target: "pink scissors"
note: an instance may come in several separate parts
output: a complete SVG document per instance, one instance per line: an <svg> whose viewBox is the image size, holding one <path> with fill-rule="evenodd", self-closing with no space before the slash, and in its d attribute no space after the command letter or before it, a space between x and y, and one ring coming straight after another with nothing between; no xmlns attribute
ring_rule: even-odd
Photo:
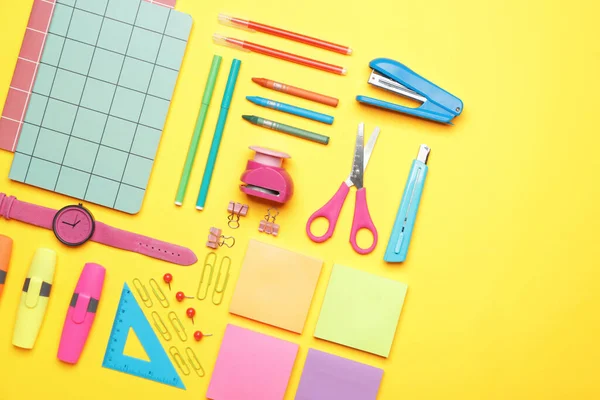
<svg viewBox="0 0 600 400"><path fill-rule="evenodd" d="M350 242L354 250L360 254L370 254L375 248L378 241L378 234L369 212L366 199L366 190L363 186L364 171L368 163L380 131L379 127L374 129L365 149L364 142L364 123L359 123L353 162L351 173L347 179L343 182L333 197L321 208L314 213L312 215L307 222L306 231L309 238L316 243L322 243L332 237L342 208L351 187L356 185L357 191L353 222L350 237ZM329 225L327 232L323 235L319 237L315 235L311 232L311 225L317 218L323 218L327 220ZM365 229L371 232L373 238L373 242L369 248L365 249L361 248L357 242L357 237L358 233L361 229Z"/></svg>

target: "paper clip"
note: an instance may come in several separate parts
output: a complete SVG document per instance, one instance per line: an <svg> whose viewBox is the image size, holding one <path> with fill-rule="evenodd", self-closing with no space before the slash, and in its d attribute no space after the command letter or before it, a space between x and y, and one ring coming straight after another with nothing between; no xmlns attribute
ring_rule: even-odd
<svg viewBox="0 0 600 400"><path fill-rule="evenodd" d="M170 304L167 298L162 290L154 278L151 278L149 282L152 290L154 294L163 308L167 308Z"/></svg>
<svg viewBox="0 0 600 400"><path fill-rule="evenodd" d="M216 249L219 247L225 246L230 248L235 245L235 238L230 236L226 236L222 235L222 230L214 227L211 227L209 231L208 240L206 244L208 248ZM231 243L226 242L231 239Z"/></svg>
<svg viewBox="0 0 600 400"><path fill-rule="evenodd" d="M227 287L228 282L230 274L231 262L231 258L227 257L223 257L219 267L219 271L216 279L212 297L212 301L214 305L220 305L222 302L224 297L224 293ZM225 278L221 288L219 288L219 284L223 270L224 262L227 261L227 268ZM215 301L215 295L219 295L216 297L220 300Z"/></svg>
<svg viewBox="0 0 600 400"><path fill-rule="evenodd" d="M169 347L169 352L178 367L184 375L188 376L191 372L181 354L177 348L173 346Z"/></svg>
<svg viewBox="0 0 600 400"><path fill-rule="evenodd" d="M259 228L258 227L259 232L263 232L270 235L274 236L278 236L280 225L275 223L276 219L280 212L275 208L268 208L266 216L265 214L265 219L260 221ZM271 215L271 210L274 210L275 214Z"/></svg>
<svg viewBox="0 0 600 400"><path fill-rule="evenodd" d="M136 289L138 293L138 295L144 304L145 306L149 308L153 306L153 302L148 292L146 287L143 284L138 278L134 278L133 280L133 284Z"/></svg>
<svg viewBox="0 0 600 400"><path fill-rule="evenodd" d="M179 319L174 311L170 311L168 315L170 321L180 340L184 342L187 340L187 334L185 333L185 329L180 319Z"/></svg>
<svg viewBox="0 0 600 400"><path fill-rule="evenodd" d="M168 329L160 316L156 311L154 311L151 313L155 328L161 335L165 341L170 341L172 337L172 336L168 330Z"/></svg>
<svg viewBox="0 0 600 400"><path fill-rule="evenodd" d="M186 353L188 361L199 377L204 377L205 375L205 371L202 366L196 355L190 347L186 347Z"/></svg>
<svg viewBox="0 0 600 400"><path fill-rule="evenodd" d="M230 214L228 217L228 226L232 229L236 229L240 227L239 221L241 216L246 216L248 211L249 207L248 205L234 202L230 200L228 207L228 211Z"/></svg>
<svg viewBox="0 0 600 400"><path fill-rule="evenodd" d="M206 299L211 282L212 284L212 279L214 271L215 264L217 259L216 253L210 252L206 256L204 265L202 271L201 279L198 287L197 294L197 299L202 300ZM206 275L206 271L207 267L209 270L209 274L205 290L204 289L203 294L201 294L202 290L202 286ZM215 260L211 260L212 257Z"/></svg>

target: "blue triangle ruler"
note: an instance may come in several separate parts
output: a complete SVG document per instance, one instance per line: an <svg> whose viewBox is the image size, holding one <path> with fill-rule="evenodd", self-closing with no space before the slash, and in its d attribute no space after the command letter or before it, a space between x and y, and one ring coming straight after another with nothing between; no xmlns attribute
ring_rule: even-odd
<svg viewBox="0 0 600 400"><path fill-rule="evenodd" d="M103 367L183 389L185 389L184 385L142 310L133 295L126 282L123 289L103 362ZM134 358L123 354L130 327L135 332L150 361Z"/></svg>

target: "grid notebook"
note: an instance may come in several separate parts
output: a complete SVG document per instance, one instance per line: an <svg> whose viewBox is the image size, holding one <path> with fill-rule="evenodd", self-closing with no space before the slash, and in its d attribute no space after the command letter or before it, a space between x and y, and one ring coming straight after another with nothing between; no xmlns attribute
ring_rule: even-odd
<svg viewBox="0 0 600 400"><path fill-rule="evenodd" d="M9 176L11 179L133 214L140 210L192 25L192 17L161 5L138 0L57 0Z"/></svg>
<svg viewBox="0 0 600 400"><path fill-rule="evenodd" d="M41 55L48 32L50 21L56 4L55 0L34 0L23 40L2 113L0 117L0 149L14 152L16 147L34 82L39 64ZM177 0L143 0L152 3L160 4L166 7L174 8Z"/></svg>

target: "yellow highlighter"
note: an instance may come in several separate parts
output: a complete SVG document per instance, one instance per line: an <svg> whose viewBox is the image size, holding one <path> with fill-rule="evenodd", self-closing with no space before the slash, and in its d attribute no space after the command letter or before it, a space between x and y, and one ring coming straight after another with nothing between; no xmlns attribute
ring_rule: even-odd
<svg viewBox="0 0 600 400"><path fill-rule="evenodd" d="M43 248L39 248L35 253L26 279L24 284L13 335L13 345L20 348L29 349L33 348L43 321L50 295L55 270L56 260L56 253L52 250Z"/></svg>

